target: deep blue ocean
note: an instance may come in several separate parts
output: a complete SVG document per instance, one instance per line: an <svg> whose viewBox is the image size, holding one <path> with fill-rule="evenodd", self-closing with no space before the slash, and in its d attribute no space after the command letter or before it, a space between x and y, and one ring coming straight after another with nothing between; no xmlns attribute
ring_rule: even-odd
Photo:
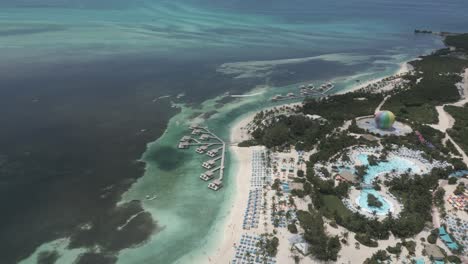
<svg viewBox="0 0 468 264"><path fill-rule="evenodd" d="M221 227L235 189L231 176L237 162L228 158L229 170L226 185L220 193L207 192L205 184L197 179L200 172L199 159L190 153L174 150L175 142L185 133L187 122L204 113L211 113L205 122L221 136L227 137L231 125L243 115L271 105L269 97L297 89L297 83L335 81L335 92L349 88L354 83L393 74L401 63L444 46L439 36L413 33L415 29L468 33L468 5L465 0L346 0L293 0L287 1L267 0L174 0L170 1L142 0L0 0L0 212L0 263L7 263L106 263L190 263L189 259L210 250L217 241L216 231ZM254 90L262 95L233 101L221 99L224 93L241 94ZM137 214L134 223L122 230L115 229ZM145 196L156 192L160 198L154 202L143 201Z"/></svg>

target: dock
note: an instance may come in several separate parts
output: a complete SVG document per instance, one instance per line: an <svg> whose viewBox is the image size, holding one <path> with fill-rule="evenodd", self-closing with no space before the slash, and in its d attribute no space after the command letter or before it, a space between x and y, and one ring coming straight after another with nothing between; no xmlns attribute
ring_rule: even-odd
<svg viewBox="0 0 468 264"><path fill-rule="evenodd" d="M212 190L217 191L222 188L223 184L222 184L224 173L225 162L226 142L212 132L206 127L196 125L192 125L188 128L191 130L190 135L183 136L178 143L178 149L189 149L192 147L196 147L195 152L199 154L205 154L212 159L203 162L201 166L208 171L201 174L199 178L204 181L213 181L208 184L208 188ZM214 179L217 171L219 174L218 178Z"/></svg>
<svg viewBox="0 0 468 264"><path fill-rule="evenodd" d="M291 100L305 98L309 96L327 96L326 92L327 93L335 87L332 83L328 82L329 83L322 84L320 87L316 87L312 84L307 85L309 86L302 85L299 87L300 91L300 94L298 95L294 93L289 93L285 95L281 95L281 94L276 95L271 98L271 101L278 101Z"/></svg>

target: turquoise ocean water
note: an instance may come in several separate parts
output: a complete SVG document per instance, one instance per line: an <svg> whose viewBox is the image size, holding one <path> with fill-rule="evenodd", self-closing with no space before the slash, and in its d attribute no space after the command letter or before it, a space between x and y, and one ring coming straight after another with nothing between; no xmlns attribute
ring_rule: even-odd
<svg viewBox="0 0 468 264"><path fill-rule="evenodd" d="M260 95L238 99L219 107L216 102L218 98L210 98L212 94L220 96L226 91L212 92L208 83L195 92L204 95L210 89L210 97L204 98L200 106L180 105L182 111L170 119L165 134L149 143L141 158L146 162L146 173L122 196L122 201L141 200L148 194L157 194L158 200L142 202L144 206L161 228L143 245L121 251L118 255L118 263L192 263L193 259L209 254L218 243L224 220L230 209L235 186L233 177L237 164L228 152L225 187L219 192L210 192L198 177L203 170L200 165L203 157L190 151L178 151L175 144L187 131L188 121L194 114L217 110L205 123L222 138L229 139L229 127L248 113L273 105L268 99L275 94L296 91L299 81L319 83L331 80L337 85L333 92L353 87L357 80L363 81L392 74L399 68L399 64L443 46L438 37L412 34L415 28L450 31L468 31L468 8L462 0L436 1L371 0L331 1L137 1L130 3L123 1L30 1L0 0L0 52L3 58L0 69L12 76L24 74L22 70L47 65L100 61L117 56L155 58L171 61L216 65L206 70L207 74L229 75L234 79L253 75L259 84L268 84L267 88L258 88L250 92ZM70 263L80 252L58 248L62 256L57 263ZM22 263L35 263L38 250ZM242 89L246 91L254 89L253 85ZM41 248L53 247L50 242Z"/></svg>

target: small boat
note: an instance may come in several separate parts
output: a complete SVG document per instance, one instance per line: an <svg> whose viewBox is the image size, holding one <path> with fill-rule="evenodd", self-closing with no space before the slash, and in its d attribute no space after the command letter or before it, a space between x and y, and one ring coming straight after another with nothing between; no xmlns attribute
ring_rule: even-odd
<svg viewBox="0 0 468 264"><path fill-rule="evenodd" d="M146 199L150 201L157 199L157 195L149 196L151 195L146 195Z"/></svg>

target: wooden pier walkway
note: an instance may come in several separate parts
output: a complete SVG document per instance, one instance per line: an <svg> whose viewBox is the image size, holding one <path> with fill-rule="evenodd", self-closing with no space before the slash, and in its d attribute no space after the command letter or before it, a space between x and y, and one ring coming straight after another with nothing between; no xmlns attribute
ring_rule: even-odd
<svg viewBox="0 0 468 264"><path fill-rule="evenodd" d="M219 171L219 177L207 186L213 190L218 191L222 186L222 182L224 175L225 162L226 146L226 142L219 137L214 133L207 128L209 127L195 126L190 126L192 136L185 136L180 140L178 145L180 149L187 149L191 146L198 146L197 153L202 154L206 152L215 152L215 155L221 155L219 156L212 156L212 158L205 163L213 163L221 159L220 165L218 167L210 169L209 166L206 167L208 170L200 176L201 179L207 181L213 177L207 177L207 175L212 175L214 172ZM195 135L201 135L209 135L208 140L215 140L216 142L209 141L205 142L200 141L193 137ZM220 144L221 146L211 150L208 149L213 146L219 146ZM221 150L220 154L217 153Z"/></svg>

